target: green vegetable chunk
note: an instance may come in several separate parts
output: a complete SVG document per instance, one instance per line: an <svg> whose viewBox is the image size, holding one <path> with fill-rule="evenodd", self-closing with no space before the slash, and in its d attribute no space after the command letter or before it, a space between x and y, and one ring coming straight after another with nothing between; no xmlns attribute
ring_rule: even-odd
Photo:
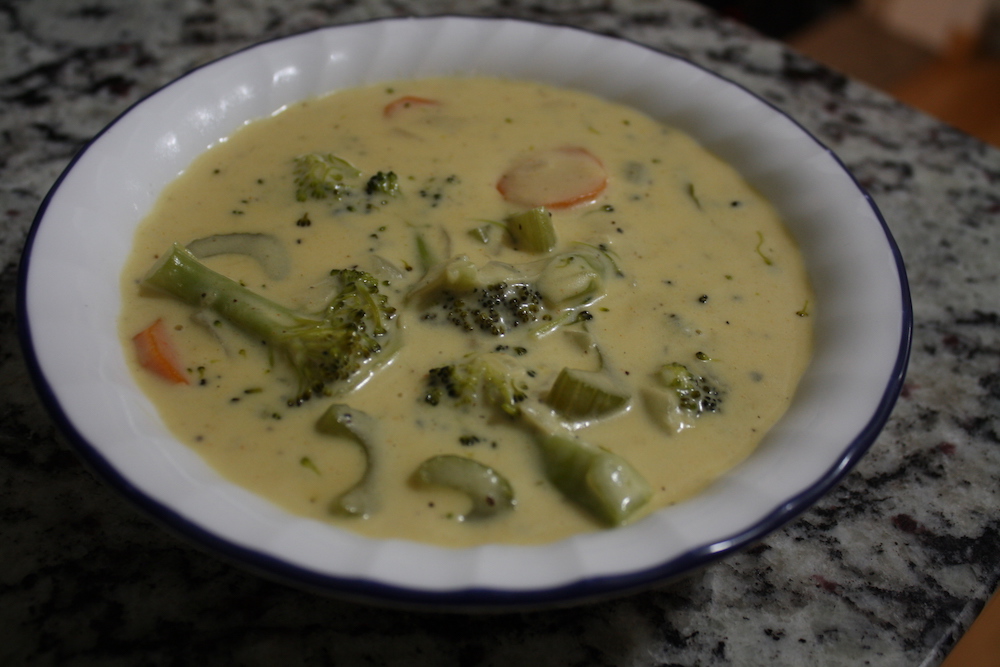
<svg viewBox="0 0 1000 667"><path fill-rule="evenodd" d="M345 404L338 403L330 406L317 421L316 428L319 432L332 437L350 440L361 446L364 452L366 464L364 473L356 484L333 500L328 507L331 513L362 518L366 518L377 509L379 504L377 495L374 489L377 476L376 453L373 446L378 423L372 417Z"/></svg>
<svg viewBox="0 0 1000 667"><path fill-rule="evenodd" d="M302 201L331 198L339 200L351 193L351 182L361 176L361 172L348 162L332 154L326 153L308 153L294 158L294 180L296 188L296 200Z"/></svg>
<svg viewBox="0 0 1000 667"><path fill-rule="evenodd" d="M482 405L496 407L509 416L514 417L520 413L519 404L526 399L529 375L510 355L499 352L471 354L461 362L429 370L424 401L432 405L437 405L445 399L460 405Z"/></svg>
<svg viewBox="0 0 1000 667"><path fill-rule="evenodd" d="M721 391L708 380L691 372L685 365L675 362L663 366L659 371L658 376L663 385L677 394L680 407L685 410L699 414L705 412L714 412L719 410L721 403Z"/></svg>
<svg viewBox="0 0 1000 667"><path fill-rule="evenodd" d="M710 379L695 374L682 364L676 362L663 365L654 376L656 385L644 388L642 393L646 409L651 418L668 433L673 434L695 426L697 420L702 414L720 411L723 401L723 390Z"/></svg>
<svg viewBox="0 0 1000 667"><path fill-rule="evenodd" d="M557 238L551 214L543 207L538 207L510 216L507 220L507 227L516 249L531 253L545 253L551 251L557 243Z"/></svg>
<svg viewBox="0 0 1000 667"><path fill-rule="evenodd" d="M231 233L212 235L191 241L186 247L195 257L202 259L222 254L239 254L248 256L256 260L269 278L280 281L290 273L291 261L286 249L277 238L270 234L254 233Z"/></svg>
<svg viewBox="0 0 1000 667"><path fill-rule="evenodd" d="M503 476L494 469L472 459L455 455L439 455L426 460L419 467L416 472L416 479L423 484L441 486L458 490L468 495L472 503L470 511L459 520L475 520L493 517L500 513L511 510L515 507L516 503L511 485Z"/></svg>
<svg viewBox="0 0 1000 667"><path fill-rule="evenodd" d="M582 506L599 519L612 526L622 525L648 502L652 494L650 487L642 475L624 459L618 455L585 442L569 432L539 432L536 437L542 457L547 477L566 497Z"/></svg>
<svg viewBox="0 0 1000 667"><path fill-rule="evenodd" d="M175 243L145 277L143 284L170 294L192 306L209 309L254 339L263 341L287 361L298 377L300 386L288 404L299 404L315 394L328 394L349 389L371 376L379 366L391 358L397 333L391 325L397 311L379 291L377 282L367 273L355 270L336 270L330 273L340 283L340 289L321 312L315 314L299 313L271 301L203 265L193 254Z"/></svg>
<svg viewBox="0 0 1000 667"><path fill-rule="evenodd" d="M562 369L545 399L546 403L562 416L573 421L588 421L608 416L626 408L630 399L630 393L613 380L608 373L600 371L587 371L568 367Z"/></svg>
<svg viewBox="0 0 1000 667"><path fill-rule="evenodd" d="M605 279L611 266L609 256L602 251L588 248L582 248L577 251L567 252L554 256L540 273L535 285L546 301L559 308L568 308L586 305L595 301L604 296L606 292Z"/></svg>
<svg viewBox="0 0 1000 667"><path fill-rule="evenodd" d="M397 175L391 171L387 172L379 171L366 182L365 191L368 195L382 194L381 195L393 197L398 195L400 191Z"/></svg>

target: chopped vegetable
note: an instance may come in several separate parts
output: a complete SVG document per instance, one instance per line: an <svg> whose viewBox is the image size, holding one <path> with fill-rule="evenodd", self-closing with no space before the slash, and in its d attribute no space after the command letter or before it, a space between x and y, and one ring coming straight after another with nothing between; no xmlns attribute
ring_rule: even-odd
<svg viewBox="0 0 1000 667"><path fill-rule="evenodd" d="M213 235L193 240L185 246L195 257L202 259L223 254L239 254L249 256L258 262L268 277L277 280L285 278L290 271L291 260L286 249L277 238L270 234L254 233L231 233Z"/></svg>
<svg viewBox="0 0 1000 667"><path fill-rule="evenodd" d="M515 360L506 354L494 352L474 355L459 363L430 371L426 401L437 406L445 397L460 405L475 405L498 408L518 424L530 429L541 452L546 474L550 480L566 497L582 506L599 519L611 525L619 525L625 522L649 500L651 492L644 478L622 457L583 441L561 423L554 412L529 399L529 373Z"/></svg>
<svg viewBox="0 0 1000 667"><path fill-rule="evenodd" d="M316 424L316 429L323 434L353 441L362 447L365 457L365 470L361 478L356 484L333 500L329 507L332 513L365 518L378 509L379 501L374 489L378 466L374 449L374 440L377 427L377 421L362 411L356 410L347 405L337 403L332 405L325 411Z"/></svg>
<svg viewBox="0 0 1000 667"><path fill-rule="evenodd" d="M417 302L423 313L423 319L427 321L436 319L468 331L480 330L495 336L502 336L522 325L545 318L541 295L527 280L524 273L512 265L492 261L480 267L463 255L435 266L408 294L408 300Z"/></svg>
<svg viewBox="0 0 1000 667"><path fill-rule="evenodd" d="M352 192L352 182L361 176L361 172L348 162L330 153L309 153L294 158L294 169L297 201L332 198L340 200Z"/></svg>
<svg viewBox="0 0 1000 667"><path fill-rule="evenodd" d="M697 418L705 413L719 411L723 400L721 389L709 379L692 373L686 366L677 362L666 364L655 374L656 386L644 388L643 393L644 402L648 413L667 433L676 433L694 426Z"/></svg>
<svg viewBox="0 0 1000 667"><path fill-rule="evenodd" d="M594 302L606 293L605 279L612 265L606 253L588 246L581 246L579 250L571 251L554 256L545 266L536 282L537 288L546 301L559 308L583 306Z"/></svg>
<svg viewBox="0 0 1000 667"><path fill-rule="evenodd" d="M684 365L676 362L663 365L657 375L662 385L676 393L681 408L695 413L712 412L718 411L722 400L719 388L705 378L694 374Z"/></svg>
<svg viewBox="0 0 1000 667"><path fill-rule="evenodd" d="M469 458L455 455L438 455L424 461L415 472L416 478L421 484L442 486L460 491L468 495L472 503L470 511L459 517L459 520L475 520L493 517L502 512L511 510L516 506L513 490L508 480L493 468Z"/></svg>
<svg viewBox="0 0 1000 667"><path fill-rule="evenodd" d="M565 209L581 204L595 201L607 186L607 173L601 161L584 147L568 146L532 153L514 162L500 178L496 186L501 195L509 202L532 208L544 206L550 209Z"/></svg>
<svg viewBox="0 0 1000 667"><path fill-rule="evenodd" d="M525 409L524 414L528 422L535 427L535 438L540 450L547 477L566 497L582 506L597 518L610 525L617 526L625 523L648 502L652 495L651 489L643 476L622 457L612 452L585 442L570 431L553 425L552 420L543 413Z"/></svg>
<svg viewBox="0 0 1000 667"><path fill-rule="evenodd" d="M584 314L579 309L595 302L606 294L606 277L615 267L607 252L593 246L578 243L578 249L554 255L545 261L514 265L494 261L478 266L464 255L436 265L408 294L407 300L419 302L426 320L438 319L469 331L482 330L493 335L502 336L525 324L541 323L535 331L537 337L543 336L560 327L578 321Z"/></svg>
<svg viewBox="0 0 1000 667"><path fill-rule="evenodd" d="M144 285L166 292L193 306L209 309L251 337L263 341L282 356L298 376L299 384L296 393L288 402L292 405L301 403L315 394L332 394L335 389L343 391L364 382L392 355L396 311L379 291L377 282L367 273L355 270L335 270L330 273L340 284L339 290L320 313L315 314L299 313L271 301L203 265L185 248L175 244L145 276Z"/></svg>
<svg viewBox="0 0 1000 667"><path fill-rule="evenodd" d="M383 115L387 118L392 118L402 111L413 108L426 107L433 107L440 106L440 102L431 99L415 96L408 95L399 98L387 104L383 110Z"/></svg>
<svg viewBox="0 0 1000 667"><path fill-rule="evenodd" d="M171 338L162 319L157 319L153 324L141 331L133 337L138 360L141 366L170 382L177 384L189 384L189 380L184 372L183 367L178 361L177 354Z"/></svg>
<svg viewBox="0 0 1000 667"><path fill-rule="evenodd" d="M613 379L609 373L602 371L590 371L568 368L563 368L544 400L561 416L575 422L584 422L606 417L622 410L628 405L630 398L629 392Z"/></svg>
<svg viewBox="0 0 1000 667"><path fill-rule="evenodd" d="M471 291L502 282L517 283L525 282L525 274L512 265L498 262L489 262L480 268L465 255L460 255L449 260L435 264L421 280L410 291L407 298L411 300L436 300L440 291L460 292Z"/></svg>
<svg viewBox="0 0 1000 667"><path fill-rule="evenodd" d="M507 227L516 249L531 253L545 253L551 251L557 243L555 228L552 221L552 215L543 207L538 207L510 216L507 220Z"/></svg>
<svg viewBox="0 0 1000 667"><path fill-rule="evenodd" d="M414 236L417 253L417 260L425 275L436 267L440 266L443 258L450 254L451 242L449 234L442 227L425 231L417 229Z"/></svg>
<svg viewBox="0 0 1000 667"><path fill-rule="evenodd" d="M365 187L365 192L369 195L381 194L387 196L397 196L399 192L398 176L392 171L387 172L379 171L369 179Z"/></svg>
<svg viewBox="0 0 1000 667"><path fill-rule="evenodd" d="M498 407L509 416L518 416L519 405L526 397L529 376L524 368L508 355L500 352L490 352L470 355L458 363L431 369L428 375L425 402L436 406L443 400L448 399L460 405L472 405L477 404Z"/></svg>

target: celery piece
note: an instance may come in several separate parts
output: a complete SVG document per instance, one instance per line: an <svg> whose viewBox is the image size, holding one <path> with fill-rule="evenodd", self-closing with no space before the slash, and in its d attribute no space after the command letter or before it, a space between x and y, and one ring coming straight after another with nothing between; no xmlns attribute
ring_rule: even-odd
<svg viewBox="0 0 1000 667"><path fill-rule="evenodd" d="M550 251L555 247L557 240L555 229L551 214L543 207L538 207L510 216L507 220L507 228L513 240L514 248L532 253L545 253Z"/></svg>
<svg viewBox="0 0 1000 667"><path fill-rule="evenodd" d="M336 403L331 405L321 416L315 426L318 431L326 435L355 442L362 447L365 457L365 470L358 482L331 502L329 506L331 513L363 518L367 518L373 512L377 510L379 503L374 488L377 469L373 444L377 426L376 420L362 411L356 410L345 404Z"/></svg>
<svg viewBox="0 0 1000 667"><path fill-rule="evenodd" d="M582 506L607 524L617 526L625 523L648 502L652 494L650 487L642 475L623 458L618 455L588 443L569 432L543 431L535 435L540 449L547 477L566 497Z"/></svg>
<svg viewBox="0 0 1000 667"><path fill-rule="evenodd" d="M511 485L503 476L494 469L470 458L454 455L438 455L424 461L416 471L416 479L423 484L441 486L457 490L468 495L472 503L470 511L459 520L475 520L493 517L499 513L513 509L516 503Z"/></svg>
<svg viewBox="0 0 1000 667"><path fill-rule="evenodd" d="M630 394L610 377L608 373L600 371L588 371L566 367L562 369L544 401L562 416L573 421L587 421L602 418L624 409L630 400Z"/></svg>
<svg viewBox="0 0 1000 667"><path fill-rule="evenodd" d="M279 280L287 277L291 267L291 261L285 246L273 235L260 233L229 233L206 236L189 242L186 247L195 257L202 259L222 254L239 254L248 256L256 260L269 278Z"/></svg>
<svg viewBox="0 0 1000 667"><path fill-rule="evenodd" d="M452 243L450 235L447 230L439 226L425 226L415 227L411 225L414 230L414 243L417 256L417 261L424 275L430 272L443 263L450 256Z"/></svg>

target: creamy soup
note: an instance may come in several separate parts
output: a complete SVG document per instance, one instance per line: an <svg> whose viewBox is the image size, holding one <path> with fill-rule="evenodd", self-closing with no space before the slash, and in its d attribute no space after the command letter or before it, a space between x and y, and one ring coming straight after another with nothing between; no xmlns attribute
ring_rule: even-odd
<svg viewBox="0 0 1000 667"><path fill-rule="evenodd" d="M204 153L167 188L139 229L123 277L122 341L140 383L172 432L226 477L292 512L370 535L461 546L487 543L538 543L625 523L690 496L748 456L787 407L811 353L813 298L799 252L772 207L731 168L680 132L634 110L587 94L535 83L484 78L442 78L377 85L308 100L249 124ZM384 331L367 330L379 348L353 373L329 382L302 381L273 341L234 325L214 287L187 299L143 281L178 243L201 264L288 309L318 314L359 275L370 276L379 296L368 304L384 316ZM545 446L548 430L601 459L609 478L572 480L576 464ZM640 488L610 517L580 495L630 476ZM484 366L493 374L486 380L459 384ZM498 367L515 379L493 386ZM366 497L362 510L351 504L360 490Z"/></svg>

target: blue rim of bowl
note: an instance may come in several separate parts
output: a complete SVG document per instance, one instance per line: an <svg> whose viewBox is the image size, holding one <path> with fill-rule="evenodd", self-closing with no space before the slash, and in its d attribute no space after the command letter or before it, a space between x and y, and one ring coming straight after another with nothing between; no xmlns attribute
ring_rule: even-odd
<svg viewBox="0 0 1000 667"><path fill-rule="evenodd" d="M256 43L194 68L137 100L92 138L72 159L45 196L35 216L22 253L18 276L17 309L18 334L34 386L53 420L83 459L97 474L170 531L257 573L300 588L365 602L416 609L499 611L565 606L619 596L687 575L759 540L793 520L838 484L866 453L884 427L901 392L911 351L913 320L911 297L903 257L876 202L854 177L840 158L800 123L772 103L747 88L688 59L621 37L611 37L573 26L499 17L447 15L400 18L381 18L313 29ZM549 588L524 590L475 587L441 591L418 590L365 579L322 574L230 542L190 522L165 505L152 499L120 473L97 449L78 432L66 415L42 371L33 346L26 302L26 288L34 240L51 200L80 158L112 127L148 99L198 71L258 47L312 33L347 28L354 25L388 22L429 22L443 19L534 24L557 30L570 30L629 43L665 58L681 61L745 92L795 124L797 128L831 156L842 171L848 175L877 218L896 264L901 298L901 334L894 368L871 420L845 448L839 460L806 490L785 500L781 505L746 529L719 540L690 549L655 566L619 575L590 577Z"/></svg>

